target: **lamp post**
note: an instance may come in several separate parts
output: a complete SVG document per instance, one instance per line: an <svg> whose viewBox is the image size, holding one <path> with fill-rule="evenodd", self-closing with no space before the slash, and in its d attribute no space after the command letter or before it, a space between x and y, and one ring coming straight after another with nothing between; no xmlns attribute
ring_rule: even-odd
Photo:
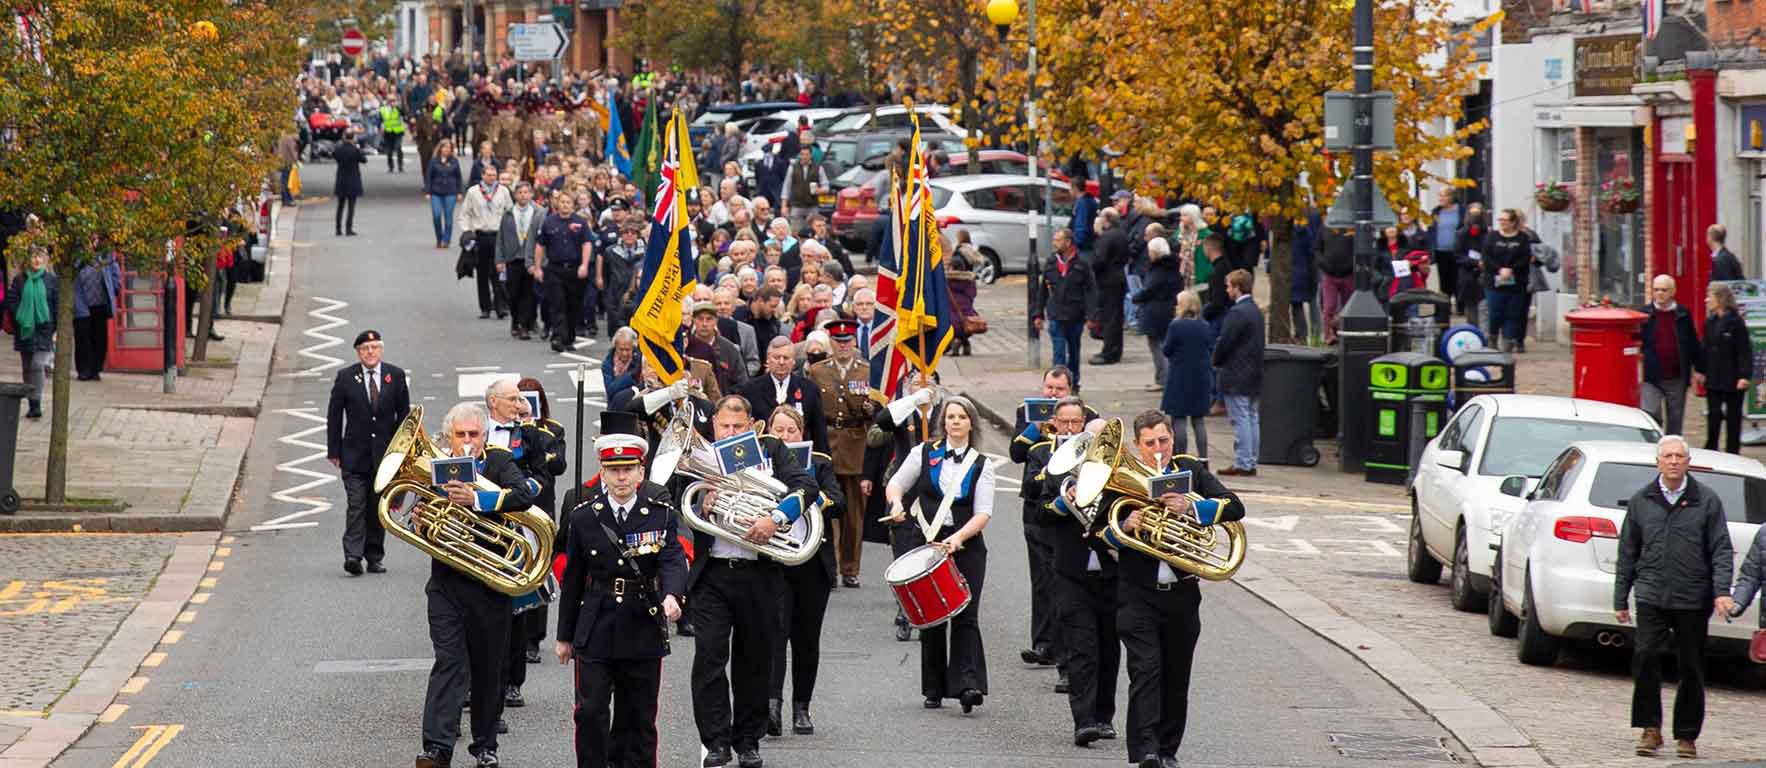
<svg viewBox="0 0 1766 768"><path fill-rule="evenodd" d="M1387 352L1390 324L1372 290L1375 237L1374 215L1376 190L1373 177L1374 113L1374 23L1373 0L1355 0L1353 11L1353 37L1354 117L1350 197L1354 220L1355 290L1340 315L1340 400L1339 406L1340 470L1346 472L1362 472L1372 441L1371 420L1374 412L1368 392L1370 360Z"/></svg>
<svg viewBox="0 0 1766 768"><path fill-rule="evenodd" d="M1045 173L1043 181L1043 234L1039 236L1035 206L1027 206L1026 221L1029 244L1026 270L1027 276L1027 367L1034 369L1041 368L1040 341L1033 314L1040 303L1040 265L1046 261L1042 251L1052 239L1052 178ZM1027 0L1027 42L1028 56L1026 74L1027 84L1025 109L1026 131L1027 181L1026 192L1036 184L1039 152L1036 133L1037 83L1036 0ZM995 27L1002 45L1006 42L1008 29L1018 18L1017 0L989 0L985 7L987 18Z"/></svg>

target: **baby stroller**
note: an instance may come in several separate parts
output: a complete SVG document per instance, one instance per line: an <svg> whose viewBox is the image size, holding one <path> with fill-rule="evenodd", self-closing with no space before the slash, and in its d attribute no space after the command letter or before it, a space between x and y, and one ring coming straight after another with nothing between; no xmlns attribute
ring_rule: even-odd
<svg viewBox="0 0 1766 768"><path fill-rule="evenodd" d="M314 160L329 159L333 157L335 146L343 140L351 125L348 120L323 112L314 112L307 117L312 136L312 141L309 152L309 159Z"/></svg>

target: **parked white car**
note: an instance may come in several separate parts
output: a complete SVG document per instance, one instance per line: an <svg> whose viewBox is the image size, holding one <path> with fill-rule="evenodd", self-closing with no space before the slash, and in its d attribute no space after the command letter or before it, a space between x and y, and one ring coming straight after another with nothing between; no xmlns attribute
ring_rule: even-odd
<svg viewBox="0 0 1766 768"><path fill-rule="evenodd" d="M978 281L990 285L1000 274L1025 272L1028 262L1029 250L1026 211L1043 211L1044 184L1040 181L1033 183L1024 175L958 173L934 178L930 181L932 201L940 228L954 241L956 229L967 230L983 262L973 266ZM1053 191L1052 220L1055 230L1067 228L1073 209L1073 201L1066 182L1050 181ZM1044 218L1039 215L1036 220L1040 229Z"/></svg>
<svg viewBox="0 0 1766 768"><path fill-rule="evenodd" d="M856 110L838 118L827 125L823 132L830 134L859 131L911 130L913 125L906 106L900 105L886 105L867 110ZM922 132L942 131L965 137L967 132L950 117L950 109L945 105L925 104L913 106L913 112L918 114Z"/></svg>
<svg viewBox="0 0 1766 768"><path fill-rule="evenodd" d="M850 110L839 108L807 108L780 111L756 119L745 128L746 132L740 158L744 170L751 173L752 167L775 137L785 137L789 131L794 130L800 117L808 120L813 131L825 130L833 120L845 114Z"/></svg>
<svg viewBox="0 0 1766 768"><path fill-rule="evenodd" d="M1579 440L1611 440L1653 445L1661 430L1649 415L1637 408L1590 400L1530 395L1482 395L1471 399L1423 450L1410 485L1412 511L1407 562L1408 578L1417 583L1437 583L1443 566L1451 564L1450 604L1462 611L1485 611L1492 575L1490 543L1520 508L1522 499L1499 491L1507 476L1539 477L1566 446Z"/></svg>
<svg viewBox="0 0 1766 768"><path fill-rule="evenodd" d="M1490 631L1502 637L1520 636L1516 654L1525 665L1554 665L1563 640L1593 640L1604 647L1628 646L1633 627L1618 624L1612 605L1620 533L1631 494L1657 480L1655 447L1650 444L1578 441L1563 451L1526 495L1523 510L1510 521L1497 542L1495 588L1488 610ZM1722 499L1738 571L1766 513L1766 466L1754 459L1709 450L1692 449L1690 476ZM1758 604L1732 622L1714 614L1709 623L1710 644L1730 650L1744 648L1758 622ZM1518 496L1528 482L1517 476L1504 480L1504 490Z"/></svg>

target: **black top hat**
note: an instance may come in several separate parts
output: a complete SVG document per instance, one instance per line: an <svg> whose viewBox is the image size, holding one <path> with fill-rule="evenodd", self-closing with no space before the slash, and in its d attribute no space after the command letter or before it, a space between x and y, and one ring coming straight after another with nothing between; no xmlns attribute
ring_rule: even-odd
<svg viewBox="0 0 1766 768"><path fill-rule="evenodd" d="M644 436L638 414L627 411L609 409L600 413L599 435L622 434Z"/></svg>

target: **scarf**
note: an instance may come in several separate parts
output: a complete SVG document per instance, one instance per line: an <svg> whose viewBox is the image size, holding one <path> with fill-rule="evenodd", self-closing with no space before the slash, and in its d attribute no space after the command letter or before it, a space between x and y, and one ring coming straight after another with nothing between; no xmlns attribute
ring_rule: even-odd
<svg viewBox="0 0 1766 768"><path fill-rule="evenodd" d="M18 332L17 338L23 340L33 339L36 326L50 321L50 317L43 269L37 270L27 270L21 291L21 297L15 313L15 320Z"/></svg>

